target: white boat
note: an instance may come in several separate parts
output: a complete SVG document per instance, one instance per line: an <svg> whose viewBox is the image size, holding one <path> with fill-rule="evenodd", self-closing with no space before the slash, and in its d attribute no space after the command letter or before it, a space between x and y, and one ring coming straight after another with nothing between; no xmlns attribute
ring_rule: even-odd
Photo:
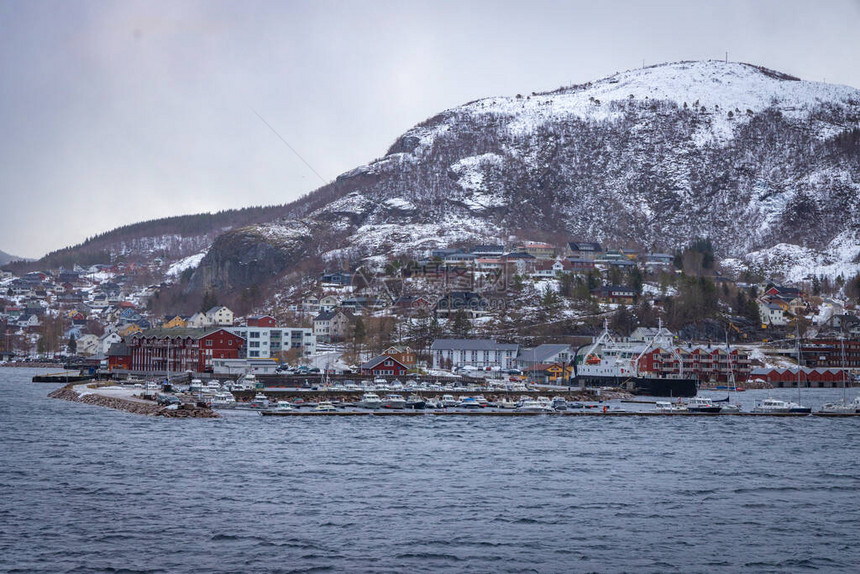
<svg viewBox="0 0 860 574"><path fill-rule="evenodd" d="M714 404L711 400L704 397L696 396L689 399L689 400L686 404L687 411L693 413L708 413L715 414L721 412L722 407L718 404Z"/></svg>
<svg viewBox="0 0 860 574"><path fill-rule="evenodd" d="M204 392L216 393L221 391L221 385L219 381L215 380L209 380L203 388Z"/></svg>
<svg viewBox="0 0 860 574"><path fill-rule="evenodd" d="M223 391L221 392L216 392L212 397L210 404L211 408L221 409L226 408L234 408L236 405L235 397L229 391Z"/></svg>
<svg viewBox="0 0 860 574"><path fill-rule="evenodd" d="M515 409L518 407L518 403L505 398L501 400L496 402L495 406L500 409Z"/></svg>
<svg viewBox="0 0 860 574"><path fill-rule="evenodd" d="M735 403L726 403L721 405L721 409L720 414L733 414L741 412L741 408L739 404Z"/></svg>
<svg viewBox="0 0 860 574"><path fill-rule="evenodd" d="M655 407L658 412L667 413L687 413L687 406L681 403L676 403L669 401L655 401Z"/></svg>
<svg viewBox="0 0 860 574"><path fill-rule="evenodd" d="M517 410L518 412L537 413L550 413L554 412L553 407L545 402L530 399L522 402L522 403Z"/></svg>
<svg viewBox="0 0 860 574"><path fill-rule="evenodd" d="M443 395L441 401L444 408L450 407L454 407L458 405L458 401L450 394Z"/></svg>
<svg viewBox="0 0 860 574"><path fill-rule="evenodd" d="M377 394L373 393L364 393L361 398L361 399L357 404L358 407L372 409L376 409L381 407L382 403L380 398Z"/></svg>
<svg viewBox="0 0 860 574"><path fill-rule="evenodd" d="M460 401L457 406L460 408L469 409L480 409L481 406L476 397L463 397Z"/></svg>
<svg viewBox="0 0 860 574"><path fill-rule="evenodd" d="M334 412L337 410L333 403L329 401L320 401L314 409L315 412Z"/></svg>
<svg viewBox="0 0 860 574"><path fill-rule="evenodd" d="M436 397L432 397L425 400L425 407L429 409L439 409L443 408L443 404L442 404L441 400Z"/></svg>
<svg viewBox="0 0 860 574"><path fill-rule="evenodd" d="M827 414L856 414L860 405L860 397L855 397L854 402L847 402L846 396L845 365L844 334L841 345L842 363L842 379L841 383L842 393L842 397L840 401L830 402L824 404L820 412Z"/></svg>
<svg viewBox="0 0 860 574"><path fill-rule="evenodd" d="M402 395L396 394L389 394L382 400L382 407L388 409L401 409L405 408L406 404L406 399Z"/></svg>
<svg viewBox="0 0 860 574"><path fill-rule="evenodd" d="M204 390L204 386L203 382L199 379L194 379L190 381L189 392L193 394L202 392Z"/></svg>
<svg viewBox="0 0 860 574"><path fill-rule="evenodd" d="M833 402L826 403L822 406L821 411L822 413L831 414L855 414L857 411L857 407L852 404L841 401Z"/></svg>
<svg viewBox="0 0 860 574"><path fill-rule="evenodd" d="M253 408L257 408L264 409L269 407L269 401L267 397L262 393L257 393L252 401L247 405Z"/></svg>
<svg viewBox="0 0 860 574"><path fill-rule="evenodd" d="M288 412L294 410L292 405L289 401L285 401L281 400L282 401L278 401L274 410L280 412Z"/></svg>
<svg viewBox="0 0 860 574"><path fill-rule="evenodd" d="M753 410L754 413L775 414L790 413L791 403L777 399L767 398L757 403Z"/></svg>

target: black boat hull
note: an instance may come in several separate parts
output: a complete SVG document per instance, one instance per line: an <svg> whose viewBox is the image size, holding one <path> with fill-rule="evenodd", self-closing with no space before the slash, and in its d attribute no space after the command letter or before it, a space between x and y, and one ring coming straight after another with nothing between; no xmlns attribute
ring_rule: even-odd
<svg viewBox="0 0 860 574"><path fill-rule="evenodd" d="M618 387L637 395L645 395L659 397L692 397L697 395L697 378L678 378L636 377L623 378L619 377L605 377L577 375L574 383L583 386L609 386Z"/></svg>

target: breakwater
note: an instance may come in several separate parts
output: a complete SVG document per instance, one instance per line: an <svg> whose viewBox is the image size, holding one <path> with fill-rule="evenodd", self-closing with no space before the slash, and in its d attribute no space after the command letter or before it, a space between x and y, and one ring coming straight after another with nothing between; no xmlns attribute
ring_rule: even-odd
<svg viewBox="0 0 860 574"><path fill-rule="evenodd" d="M218 413L209 408L196 406L188 403L177 405L173 408L159 405L155 402L143 400L134 400L100 394L94 389L87 388L85 392L78 392L75 384L69 384L53 391L48 396L52 398L99 406L136 414L148 416L159 416L171 418L219 418Z"/></svg>

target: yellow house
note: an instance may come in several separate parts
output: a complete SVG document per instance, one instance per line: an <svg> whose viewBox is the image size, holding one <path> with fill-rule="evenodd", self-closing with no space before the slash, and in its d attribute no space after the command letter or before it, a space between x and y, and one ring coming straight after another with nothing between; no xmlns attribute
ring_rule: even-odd
<svg viewBox="0 0 860 574"><path fill-rule="evenodd" d="M162 324L162 328L168 329L175 328L187 328L187 321L181 317L182 316L177 315Z"/></svg>
<svg viewBox="0 0 860 574"><path fill-rule="evenodd" d="M142 329L138 325L130 324L118 330L117 332L120 336L124 338L130 336L131 334L138 333L142 332Z"/></svg>
<svg viewBox="0 0 860 574"><path fill-rule="evenodd" d="M536 364L528 368L527 373L533 382L541 384L565 384L573 374L573 367L567 364L557 363L551 364Z"/></svg>

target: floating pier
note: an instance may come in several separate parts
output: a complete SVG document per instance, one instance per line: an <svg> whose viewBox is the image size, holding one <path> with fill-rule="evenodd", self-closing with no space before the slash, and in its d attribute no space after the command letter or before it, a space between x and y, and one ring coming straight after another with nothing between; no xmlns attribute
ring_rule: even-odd
<svg viewBox="0 0 860 574"><path fill-rule="evenodd" d="M806 417L845 418L860 417L860 413L760 413L750 412L728 413L711 413L677 412L672 413L656 412L643 412L612 410L604 412L600 410L564 411L551 413L533 412L522 412L511 410L476 411L472 410L442 410L434 409L422 411L418 410L354 411L350 410L338 411L304 411L298 410L284 411L268 410L260 411L262 416L371 416L380 417L403 416L454 416L477 417L531 417L538 416L561 417L580 416L597 417L769 417L787 417L791 418Z"/></svg>

